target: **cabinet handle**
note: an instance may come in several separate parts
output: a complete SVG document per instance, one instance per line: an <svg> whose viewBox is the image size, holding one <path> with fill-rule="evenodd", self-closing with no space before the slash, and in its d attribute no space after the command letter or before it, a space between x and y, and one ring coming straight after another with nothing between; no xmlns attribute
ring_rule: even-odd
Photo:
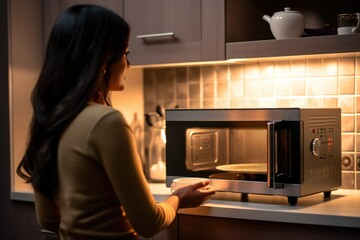
<svg viewBox="0 0 360 240"><path fill-rule="evenodd" d="M173 32L167 32L165 33L161 33L149 34L141 35L137 35L136 38L141 39L154 38L161 37L165 37L169 36L174 37L175 35L175 33Z"/></svg>

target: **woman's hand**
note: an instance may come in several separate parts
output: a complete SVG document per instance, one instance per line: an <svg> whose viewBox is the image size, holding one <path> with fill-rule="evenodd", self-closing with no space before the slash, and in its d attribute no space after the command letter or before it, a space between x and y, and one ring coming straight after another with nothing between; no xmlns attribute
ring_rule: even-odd
<svg viewBox="0 0 360 240"><path fill-rule="evenodd" d="M215 194L215 190L210 184L209 186L210 181L209 180L205 180L180 188L173 192L172 196L177 196L179 199L179 208L186 208L197 207L207 200L212 196Z"/></svg>

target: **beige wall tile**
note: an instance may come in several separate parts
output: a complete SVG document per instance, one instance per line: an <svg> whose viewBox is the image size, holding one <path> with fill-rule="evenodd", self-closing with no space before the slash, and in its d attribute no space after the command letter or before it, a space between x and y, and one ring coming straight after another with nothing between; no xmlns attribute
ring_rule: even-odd
<svg viewBox="0 0 360 240"><path fill-rule="evenodd" d="M318 96L322 94L322 79L319 77L307 77L307 95L312 96L316 95Z"/></svg>
<svg viewBox="0 0 360 240"><path fill-rule="evenodd" d="M244 79L259 79L260 77L260 68L258 63L249 63L244 66Z"/></svg>
<svg viewBox="0 0 360 240"><path fill-rule="evenodd" d="M343 115L341 118L341 128L342 132L354 132L355 128L355 116L353 115Z"/></svg>
<svg viewBox="0 0 360 240"><path fill-rule="evenodd" d="M275 81L275 95L278 96L289 96L290 94L290 80L287 78L277 78Z"/></svg>
<svg viewBox="0 0 360 240"><path fill-rule="evenodd" d="M318 108L322 107L322 99L320 98L314 98L308 97L307 100L307 107L313 107Z"/></svg>
<svg viewBox="0 0 360 240"><path fill-rule="evenodd" d="M339 76L338 80L339 82L339 93L342 94L354 94L355 92L355 80L354 76L349 76L345 77Z"/></svg>
<svg viewBox="0 0 360 240"><path fill-rule="evenodd" d="M260 73L260 78L268 78L266 79L274 78L275 71L274 62L261 62L259 63Z"/></svg>
<svg viewBox="0 0 360 240"><path fill-rule="evenodd" d="M334 77L323 77L322 80L323 94L326 95L337 95L338 93L338 80L337 76L332 76Z"/></svg>
<svg viewBox="0 0 360 240"><path fill-rule="evenodd" d="M342 150L345 151L354 151L354 134L342 134Z"/></svg>
<svg viewBox="0 0 360 240"><path fill-rule="evenodd" d="M306 76L313 77L320 77L322 74L322 59L320 58L316 58L318 59L307 59L306 64Z"/></svg>
<svg viewBox="0 0 360 240"><path fill-rule="evenodd" d="M351 57L345 57L343 58L339 58L338 61L338 73L340 76L344 76L353 75L355 74L355 58Z"/></svg>
<svg viewBox="0 0 360 240"><path fill-rule="evenodd" d="M289 81L291 81L291 96L305 96L306 94L306 79L303 77L299 77L301 78L293 78Z"/></svg>
<svg viewBox="0 0 360 240"><path fill-rule="evenodd" d="M338 59L336 58L325 58L323 59L322 68L322 76L325 77L333 76L337 76L338 68Z"/></svg>
<svg viewBox="0 0 360 240"><path fill-rule="evenodd" d="M291 77L296 77L294 78L302 77L306 76L306 60L301 59L303 60L292 60L290 63L290 71Z"/></svg>
<svg viewBox="0 0 360 240"><path fill-rule="evenodd" d="M336 97L323 97L322 100L322 107L327 108L334 108L338 107L338 98Z"/></svg>
<svg viewBox="0 0 360 240"><path fill-rule="evenodd" d="M290 77L290 62L288 61L277 61L279 62L275 62L275 78L286 78Z"/></svg>
<svg viewBox="0 0 360 240"><path fill-rule="evenodd" d="M339 101L338 103L340 108L341 106L342 113L354 113L355 111L355 98L350 96L346 96L347 95L343 96L339 96Z"/></svg>

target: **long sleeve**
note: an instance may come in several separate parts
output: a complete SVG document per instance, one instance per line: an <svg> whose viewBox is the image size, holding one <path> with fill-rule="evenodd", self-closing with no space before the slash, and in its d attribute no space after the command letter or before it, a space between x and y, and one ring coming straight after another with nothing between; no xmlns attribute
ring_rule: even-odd
<svg viewBox="0 0 360 240"><path fill-rule="evenodd" d="M41 227L47 230L57 233L59 232L60 217L60 213L58 207L53 200L48 198L42 194L36 191L35 192L35 204L37 219L38 222Z"/></svg>
<svg viewBox="0 0 360 240"><path fill-rule="evenodd" d="M137 153L134 139L130 128L119 113L112 113L101 119L92 133L90 139L90 145L102 163L117 196L120 201L131 224L138 233L145 237L153 235L169 225L174 219L176 214L173 208L169 205L165 203L157 204L151 193L141 167L141 162Z"/></svg>

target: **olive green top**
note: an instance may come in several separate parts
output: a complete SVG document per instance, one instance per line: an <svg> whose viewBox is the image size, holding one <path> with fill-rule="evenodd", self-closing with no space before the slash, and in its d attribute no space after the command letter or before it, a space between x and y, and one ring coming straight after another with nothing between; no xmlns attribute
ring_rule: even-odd
<svg viewBox="0 0 360 240"><path fill-rule="evenodd" d="M142 171L141 162L136 149L131 129L121 113L113 108L97 104L90 104L78 115L65 131L60 140L58 150L58 160L59 188L53 202L35 191L35 201L38 220L41 226L48 230L58 232L62 239L113 239L139 234L146 237L151 236L168 226L176 216L175 210L169 205L165 203L157 203L151 193L147 182Z"/></svg>

